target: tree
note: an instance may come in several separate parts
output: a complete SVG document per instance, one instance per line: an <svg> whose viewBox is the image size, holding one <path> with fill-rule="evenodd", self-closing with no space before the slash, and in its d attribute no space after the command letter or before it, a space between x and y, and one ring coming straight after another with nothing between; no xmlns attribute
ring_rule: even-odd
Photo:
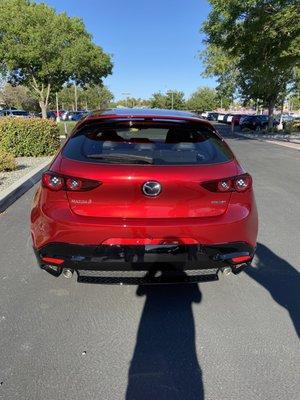
<svg viewBox="0 0 300 400"><path fill-rule="evenodd" d="M151 104L151 108L161 108L165 109L166 107L166 96L160 92L157 92L153 94L150 100Z"/></svg>
<svg viewBox="0 0 300 400"><path fill-rule="evenodd" d="M118 100L116 103L116 106L129 107L149 107L150 105L150 100L142 99L141 98L127 97L127 98L122 100Z"/></svg>
<svg viewBox="0 0 300 400"><path fill-rule="evenodd" d="M272 119L275 105L282 102L289 90L295 78L294 70L300 61L300 33L299 0L245 0L241 1L235 0L211 0L212 9L207 20L202 28L207 36L206 42L209 48L219 52L225 56L225 61L228 62L227 70L234 69L236 73L236 85L244 99L260 99L269 109L269 123L272 127ZM217 71L216 75L223 76Z"/></svg>
<svg viewBox="0 0 300 400"><path fill-rule="evenodd" d="M216 88L217 92L220 102L221 108L227 108L233 101L237 91L237 80L239 73L237 66L237 59L231 56L231 58L221 47L212 44L208 44L206 48L200 55L200 57L204 63L206 67L203 73L203 77L217 76L217 80L218 84Z"/></svg>
<svg viewBox="0 0 300 400"><path fill-rule="evenodd" d="M85 88L77 87L77 105L78 109L103 109L108 107L112 101L114 97L108 88L102 85L89 85ZM59 103L63 109L70 110L75 110L75 90L74 86L65 86L58 94Z"/></svg>
<svg viewBox="0 0 300 400"><path fill-rule="evenodd" d="M300 110L300 93L293 95L289 98L289 106L290 110Z"/></svg>
<svg viewBox="0 0 300 400"><path fill-rule="evenodd" d="M198 112L206 110L213 110L219 107L220 102L219 101L218 94L216 90L208 87L203 87L194 92L187 101L187 108L190 110L198 111Z"/></svg>
<svg viewBox="0 0 300 400"><path fill-rule="evenodd" d="M107 87L99 85L91 85L93 86L89 86L81 92L80 101L84 104L88 105L88 108L93 109L103 109L108 108L111 104L114 98L114 96L110 90Z"/></svg>
<svg viewBox="0 0 300 400"><path fill-rule="evenodd" d="M184 93L180 91L174 90L168 90L165 95L160 92L158 92L153 94L151 99L150 100L151 107L154 108L175 109L180 110L185 108L186 106L184 98Z"/></svg>
<svg viewBox="0 0 300 400"><path fill-rule="evenodd" d="M69 85L71 86L65 86L57 93L58 97L59 108L63 109L64 110L70 110L74 111L75 109L75 89L74 85ZM49 104L52 110L56 108L56 98L52 95ZM79 104L79 108L81 108L80 106ZM80 90L79 88L78 93Z"/></svg>
<svg viewBox="0 0 300 400"><path fill-rule="evenodd" d="M290 95L288 101L290 110L300 110L300 68L296 68L294 72L295 72L295 81L293 86L290 91Z"/></svg>
<svg viewBox="0 0 300 400"><path fill-rule="evenodd" d="M38 102L30 92L29 89L24 86L13 86L7 83L1 91L1 96L5 107L9 109L12 108L23 109L27 111L38 111Z"/></svg>
<svg viewBox="0 0 300 400"><path fill-rule="evenodd" d="M2 62L2 71L7 74L8 82L14 85L21 84L33 89L38 99L42 114L45 119L49 100L50 94L59 91L63 84L72 82L81 87L91 84L101 85L104 77L111 73L112 67L110 56L103 52L102 48L92 43L91 35L87 32L81 19L68 17L65 13L57 14L54 9L43 3L37 4L29 0L1 0L0 7L0 58Z"/></svg>

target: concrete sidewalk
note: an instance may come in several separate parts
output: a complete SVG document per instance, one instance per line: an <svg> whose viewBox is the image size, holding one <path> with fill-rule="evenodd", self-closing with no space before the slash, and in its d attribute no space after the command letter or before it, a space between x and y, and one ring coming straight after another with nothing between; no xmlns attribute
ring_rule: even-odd
<svg viewBox="0 0 300 400"><path fill-rule="evenodd" d="M27 174L23 176L5 190L0 193L0 213L4 212L5 210L32 187L40 180L43 172L47 169L50 162L51 162L51 158L49 158L32 170Z"/></svg>

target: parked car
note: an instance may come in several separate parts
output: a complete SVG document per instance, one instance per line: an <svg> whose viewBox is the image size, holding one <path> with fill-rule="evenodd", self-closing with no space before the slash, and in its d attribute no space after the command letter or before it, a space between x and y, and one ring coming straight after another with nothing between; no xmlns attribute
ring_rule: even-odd
<svg viewBox="0 0 300 400"><path fill-rule="evenodd" d="M243 122L245 119L246 118L250 116L254 116L256 114L246 114L242 116L241 116L239 124L240 126L244 123Z"/></svg>
<svg viewBox="0 0 300 400"><path fill-rule="evenodd" d="M29 112L22 110L7 109L5 110L0 110L0 116L4 116L20 118L29 118L30 116Z"/></svg>
<svg viewBox="0 0 300 400"><path fill-rule="evenodd" d="M235 114L233 117L231 122L236 126L240 124L241 119L244 117L246 117L246 115L242 114Z"/></svg>
<svg viewBox="0 0 300 400"><path fill-rule="evenodd" d="M251 177L241 166L228 146L210 123L191 113L167 110L127 109L115 109L104 112L93 112L79 123L71 136L43 175L42 182L35 196L31 214L31 230L36 257L41 268L57 277L63 272L65 276L71 276L74 271L81 277L93 271L162 271L166 273L175 268L185 271L190 269L218 271L227 268L237 272L252 260L256 246L257 230L257 215Z"/></svg>
<svg viewBox="0 0 300 400"><path fill-rule="evenodd" d="M68 112L65 118L65 120L74 121L78 121L86 115L87 115L87 112L85 111L70 111L72 112Z"/></svg>
<svg viewBox="0 0 300 400"><path fill-rule="evenodd" d="M41 113L35 112L30 112L29 114L30 118L41 118Z"/></svg>
<svg viewBox="0 0 300 400"><path fill-rule="evenodd" d="M57 113L57 110L49 110L47 113L47 118L54 120L56 120L58 115L61 119L62 117L65 112L64 110L59 110Z"/></svg>
<svg viewBox="0 0 300 400"><path fill-rule="evenodd" d="M233 116L232 114L225 114L223 118L223 121L221 122L225 123L230 124L232 120Z"/></svg>
<svg viewBox="0 0 300 400"><path fill-rule="evenodd" d="M226 121L227 124L231 124L234 116L233 114L228 114Z"/></svg>
<svg viewBox="0 0 300 400"><path fill-rule="evenodd" d="M201 113L201 117L207 119L209 114L211 111L205 111Z"/></svg>
<svg viewBox="0 0 300 400"><path fill-rule="evenodd" d="M217 121L218 119L218 113L216 112L209 112L207 118L207 120L212 121Z"/></svg>
<svg viewBox="0 0 300 400"><path fill-rule="evenodd" d="M57 117L56 118L57 113L53 111L48 111L47 114L47 118L55 121ZM39 115L42 116L42 114Z"/></svg>
<svg viewBox="0 0 300 400"><path fill-rule="evenodd" d="M253 116L248 116L241 121L240 124L241 129L245 129L256 130L266 129L268 125L268 121L269 119L267 115L251 115ZM279 123L278 121L274 119L273 122L273 126L277 126Z"/></svg>
<svg viewBox="0 0 300 400"><path fill-rule="evenodd" d="M284 114L283 113L282 118L283 123L289 122L293 122L295 119L296 118L292 115L288 114ZM277 118L280 119L280 115L278 115Z"/></svg>
<svg viewBox="0 0 300 400"><path fill-rule="evenodd" d="M65 111L62 115L62 120L66 121L77 120L81 119L83 116L87 114L87 112L82 110L77 110L79 111Z"/></svg>
<svg viewBox="0 0 300 400"><path fill-rule="evenodd" d="M225 114L219 113L218 112L218 117L217 121L219 122L223 122L224 120Z"/></svg>

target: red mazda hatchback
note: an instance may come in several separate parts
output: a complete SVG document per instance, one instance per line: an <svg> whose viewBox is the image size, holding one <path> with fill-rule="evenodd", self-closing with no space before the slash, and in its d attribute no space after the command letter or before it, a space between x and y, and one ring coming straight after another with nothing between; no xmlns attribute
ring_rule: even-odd
<svg viewBox="0 0 300 400"><path fill-rule="evenodd" d="M42 183L35 196L31 216L31 229L35 253L40 267L56 276L62 273L69 278L76 271L80 281L92 282L104 271L111 277L120 275L126 278L125 272L136 273L143 278L150 277L160 279L178 274L186 280L189 272L201 275L216 276L219 270L238 272L253 259L257 236L257 212L252 186L252 178L238 162L229 147L211 124L188 112L147 109L113 109L102 112L95 112L81 120L42 178Z"/></svg>

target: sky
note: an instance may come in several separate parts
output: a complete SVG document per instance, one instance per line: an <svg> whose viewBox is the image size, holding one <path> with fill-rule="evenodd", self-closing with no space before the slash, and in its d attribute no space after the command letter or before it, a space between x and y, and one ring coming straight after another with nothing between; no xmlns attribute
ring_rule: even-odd
<svg viewBox="0 0 300 400"><path fill-rule="evenodd" d="M187 97L200 86L207 86L214 87L216 82L212 79L205 79L200 75L204 68L198 56L199 51L203 49L202 36L199 31L202 23L206 18L209 12L208 2L204 0L108 0L42 0L60 12L64 11L70 16L76 16L82 18L88 31L93 35L93 41L102 47L104 51L112 55L114 65L113 74L104 80L104 84L111 90L117 99L125 98L127 93L134 97L148 98L155 92L159 91L164 92L168 90L182 90Z"/></svg>

